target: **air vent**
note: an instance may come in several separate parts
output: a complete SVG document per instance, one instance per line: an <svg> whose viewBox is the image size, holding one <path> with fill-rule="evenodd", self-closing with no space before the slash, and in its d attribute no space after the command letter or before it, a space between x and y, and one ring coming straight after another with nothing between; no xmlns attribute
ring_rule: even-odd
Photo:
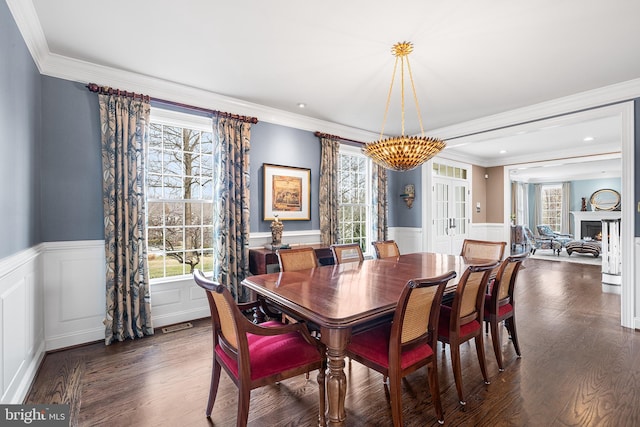
<svg viewBox="0 0 640 427"><path fill-rule="evenodd" d="M182 323L169 326L162 328L162 332L165 333L169 333L187 329L191 328L194 326L189 322L185 323Z"/></svg>

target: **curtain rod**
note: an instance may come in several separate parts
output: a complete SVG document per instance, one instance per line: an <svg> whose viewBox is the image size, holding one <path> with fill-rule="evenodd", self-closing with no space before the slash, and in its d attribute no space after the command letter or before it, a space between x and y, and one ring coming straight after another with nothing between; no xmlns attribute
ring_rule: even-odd
<svg viewBox="0 0 640 427"><path fill-rule="evenodd" d="M328 134L317 131L313 134L317 137L322 138L335 139L354 143L362 145L365 145L366 143L359 141L334 135Z"/></svg>
<svg viewBox="0 0 640 427"><path fill-rule="evenodd" d="M189 109L207 113L215 116L235 119L254 124L258 123L258 119L254 117L245 116L219 111L190 105L162 99L150 97L151 96L111 88L107 86L100 86L94 83L90 83L85 86L89 91L100 94L116 95L128 97L135 99L140 99L148 102L153 101L170 105Z"/></svg>

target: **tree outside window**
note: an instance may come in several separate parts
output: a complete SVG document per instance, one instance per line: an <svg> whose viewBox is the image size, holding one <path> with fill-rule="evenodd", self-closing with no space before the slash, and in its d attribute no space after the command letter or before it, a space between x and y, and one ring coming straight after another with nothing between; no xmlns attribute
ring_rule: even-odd
<svg viewBox="0 0 640 427"><path fill-rule="evenodd" d="M147 224L150 279L192 274L196 267L203 269L211 268L213 256L212 243L213 192L212 188L213 172L213 143L211 130L206 130L156 121L152 118L148 148L147 165Z"/></svg>

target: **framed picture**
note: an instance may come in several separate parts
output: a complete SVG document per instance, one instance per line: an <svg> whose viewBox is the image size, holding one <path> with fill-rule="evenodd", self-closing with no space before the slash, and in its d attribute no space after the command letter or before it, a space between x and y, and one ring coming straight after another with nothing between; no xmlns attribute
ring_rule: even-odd
<svg viewBox="0 0 640 427"><path fill-rule="evenodd" d="M310 220L310 169L269 164L263 164L264 180L264 221L273 220L277 217L280 220Z"/></svg>

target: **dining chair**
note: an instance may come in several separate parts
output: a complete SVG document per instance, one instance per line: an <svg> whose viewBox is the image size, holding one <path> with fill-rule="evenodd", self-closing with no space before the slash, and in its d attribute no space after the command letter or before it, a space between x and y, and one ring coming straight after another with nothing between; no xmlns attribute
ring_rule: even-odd
<svg viewBox="0 0 640 427"><path fill-rule="evenodd" d="M387 240L385 241L378 241L372 242L375 252L377 258L389 258L401 256L397 245L394 240Z"/></svg>
<svg viewBox="0 0 640 427"><path fill-rule="evenodd" d="M205 416L210 417L216 398L222 367L239 389L238 396L237 427L247 426L251 390L318 369L317 379L319 390L319 423L324 426L325 418L325 372L326 368L325 347L311 336L304 323L284 324L273 320L258 324L254 324L243 315L242 311L255 308L260 302L237 304L227 288L204 277L200 270L196 270L193 277L197 285L205 290L210 308L213 337L213 362L209 396Z"/></svg>
<svg viewBox="0 0 640 427"><path fill-rule="evenodd" d="M291 271L304 270L318 267L319 264L315 250L311 247L297 247L299 248L285 249L281 249L276 252L277 253L280 271Z"/></svg>
<svg viewBox="0 0 640 427"><path fill-rule="evenodd" d="M521 357L516 328L514 291L517 276L523 261L529 255L528 251L520 254L509 256L499 266L490 294L485 295L485 304L483 317L486 324L490 325L493 347L497 363L500 371L504 371L501 347L500 328L500 323L503 322L509 333L515 349L518 358Z"/></svg>
<svg viewBox="0 0 640 427"><path fill-rule="evenodd" d="M389 391L392 416L394 426L402 426L402 398L401 379L422 367L427 366L428 383L438 422L444 423L438 380L436 349L440 301L447 283L457 275L454 270L437 277L410 280L404 287L399 299L392 322L383 324L352 336L346 352L349 357L380 373L389 378Z"/></svg>
<svg viewBox="0 0 640 427"><path fill-rule="evenodd" d="M485 300L485 294L489 277L492 271L500 262L478 265L470 265L463 273L456 287L451 305L440 304L440 318L438 328L438 340L443 343L443 352L447 342L450 346L450 350L453 374L460 403L465 406L462 382L460 355L460 345L465 342L474 339L478 359L485 384L490 384L487 374L482 328Z"/></svg>
<svg viewBox="0 0 640 427"><path fill-rule="evenodd" d="M486 259L500 261L503 259L506 242L465 239L463 242L462 250L460 255L466 258Z"/></svg>
<svg viewBox="0 0 640 427"><path fill-rule="evenodd" d="M335 244L331 245L331 249L333 256L335 264L340 264L348 262L360 262L364 260L364 258L361 247L358 243L347 243L345 244Z"/></svg>
<svg viewBox="0 0 640 427"><path fill-rule="evenodd" d="M319 266L319 262L315 250L311 247L297 247L299 248L287 249L281 249L276 252L278 257L280 271L284 272L289 271L305 270L315 268ZM279 306L278 305L275 309L282 312L282 321L289 323L294 323L300 321L301 318ZM320 330L314 325L312 324L308 326L312 329L313 334L318 335Z"/></svg>

